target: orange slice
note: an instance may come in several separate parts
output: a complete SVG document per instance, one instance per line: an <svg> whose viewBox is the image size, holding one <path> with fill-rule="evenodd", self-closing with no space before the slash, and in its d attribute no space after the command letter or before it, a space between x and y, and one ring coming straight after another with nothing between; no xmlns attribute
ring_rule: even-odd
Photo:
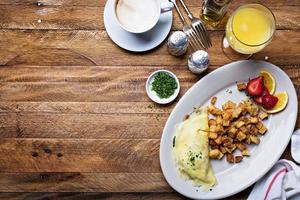
<svg viewBox="0 0 300 200"><path fill-rule="evenodd" d="M268 90L270 94L274 94L276 86L276 82L274 76L273 78L272 74L267 71L263 70L261 70L259 75L263 77L264 77L264 85Z"/></svg>

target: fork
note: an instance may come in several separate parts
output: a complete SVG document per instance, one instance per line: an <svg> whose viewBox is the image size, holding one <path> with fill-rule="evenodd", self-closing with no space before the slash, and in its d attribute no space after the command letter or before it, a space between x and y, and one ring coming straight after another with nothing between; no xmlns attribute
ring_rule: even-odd
<svg viewBox="0 0 300 200"><path fill-rule="evenodd" d="M193 15L188 8L184 1L185 0L180 0L181 3L188 15L188 16L192 23L192 27L199 36L203 42L205 49L210 48L212 45L209 35L203 23L200 19L193 16Z"/></svg>
<svg viewBox="0 0 300 200"><path fill-rule="evenodd" d="M178 13L181 20L183 24L183 30L187 35L189 39L189 42L193 49L196 50L203 48L205 48L205 47L202 42L198 37L197 33L195 31L191 26L186 23L185 19L182 14L176 2L176 0L169 0L169 2L172 2Z"/></svg>

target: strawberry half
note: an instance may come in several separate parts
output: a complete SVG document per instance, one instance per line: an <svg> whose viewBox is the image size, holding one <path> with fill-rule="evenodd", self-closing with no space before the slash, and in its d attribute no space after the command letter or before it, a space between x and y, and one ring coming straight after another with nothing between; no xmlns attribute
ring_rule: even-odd
<svg viewBox="0 0 300 200"><path fill-rule="evenodd" d="M248 82L246 89L249 95L252 96L260 96L262 94L264 86L264 78L260 76L258 77L253 79Z"/></svg>
<svg viewBox="0 0 300 200"><path fill-rule="evenodd" d="M262 97L266 95L269 95L270 94L267 88L265 87L263 87L263 90L261 96L255 97L254 100L256 103L261 105L262 103Z"/></svg>
<svg viewBox="0 0 300 200"><path fill-rule="evenodd" d="M278 101L278 98L275 96L268 94L262 97L262 104L263 108L267 109L267 110L271 109L275 106Z"/></svg>

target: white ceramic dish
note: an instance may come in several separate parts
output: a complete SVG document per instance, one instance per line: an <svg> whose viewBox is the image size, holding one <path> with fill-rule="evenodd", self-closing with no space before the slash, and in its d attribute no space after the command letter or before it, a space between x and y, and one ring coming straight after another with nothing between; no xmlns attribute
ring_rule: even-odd
<svg viewBox="0 0 300 200"><path fill-rule="evenodd" d="M113 42L122 48L130 51L137 52L142 52L150 50L156 47L163 42L169 33L171 29L172 25L172 11L166 12L161 15L159 20L155 27L145 33L139 34L130 33L124 30L119 24L114 13L114 0L107 0L104 11L104 23L107 33Z"/></svg>
<svg viewBox="0 0 300 200"><path fill-rule="evenodd" d="M161 104L166 104L172 102L178 96L180 89L180 84L178 79L175 74L167 70L158 70L154 72L148 77L148 78L146 82L146 91L149 98L155 102ZM168 98L164 99L159 98L156 93L155 91L151 90L151 86L153 82L155 77L159 72L163 72L168 74L174 78L175 78L176 82L177 82L177 86L178 86L173 95Z"/></svg>
<svg viewBox="0 0 300 200"><path fill-rule="evenodd" d="M295 89L289 77L279 68L272 64L261 61L240 61L228 64L214 71L197 82L180 100L172 112L166 123L161 140L160 147L160 162L162 171L169 185L184 196L195 199L215 199L224 198L235 194L248 187L254 183L266 173L275 163L280 157L286 148L294 129L297 117L298 105ZM217 107L228 100L238 102L246 98L245 94L236 90L236 81L245 81L258 75L259 71L263 69L269 71L275 78L277 82L276 92L282 91L286 90L289 96L289 101L287 106L284 111L270 116L265 123L268 129L266 135L262 136L260 145L250 147L251 155L249 158L245 158L240 164L230 164L224 159L220 160L212 160L212 164L218 183L212 189L212 191L204 191L200 188L194 187L190 181L186 181L181 178L176 168L172 150L172 141L174 134L174 129L175 125L182 121L185 115L192 112L194 106L199 106L208 105L211 97L218 96Z"/></svg>

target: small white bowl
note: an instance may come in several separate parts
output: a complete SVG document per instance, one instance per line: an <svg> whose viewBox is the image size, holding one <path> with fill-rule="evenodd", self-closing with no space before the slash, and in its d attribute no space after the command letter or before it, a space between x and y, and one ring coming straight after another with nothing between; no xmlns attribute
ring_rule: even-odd
<svg viewBox="0 0 300 200"><path fill-rule="evenodd" d="M171 102L178 96L180 89L180 84L178 79L175 74L167 70L158 70L154 72L148 77L146 84L146 91L149 98L153 101L159 104L166 104ZM152 85L153 82L155 77L159 72L163 72L168 74L174 78L175 78L178 87L177 88L174 92L175 93L168 98L163 99L159 98L156 92L151 89Z"/></svg>

